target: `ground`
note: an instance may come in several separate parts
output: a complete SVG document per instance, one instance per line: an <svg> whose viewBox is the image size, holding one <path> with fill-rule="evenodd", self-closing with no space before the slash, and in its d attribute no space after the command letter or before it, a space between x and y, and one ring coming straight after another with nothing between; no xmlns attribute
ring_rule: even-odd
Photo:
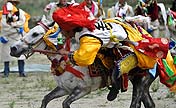
<svg viewBox="0 0 176 108"><path fill-rule="evenodd" d="M0 108L40 108L41 102L44 96L48 93L55 87L56 87L56 84L51 73L49 72L28 72L26 78L19 77L17 73L10 73L10 74L9 78L3 78L3 74L1 72L0 75L0 104ZM129 87L127 92L121 93L118 95L117 99L111 102L107 101L106 97L108 93L108 89L103 89L95 91L88 95L73 103L72 103L71 107L74 108L129 108L131 100L132 87L130 81L129 83ZM156 105L156 108L176 108L176 97L168 92L168 90L164 85L160 84L159 83L160 87L159 90L155 92L153 92L151 88L150 91L152 98L153 98ZM42 55L38 54L33 55L30 59L26 60L26 64L40 63L41 64L50 64L46 57ZM65 97L61 97L63 98L55 99L49 103L47 108L62 108L62 103ZM16 63L11 64L16 66ZM2 64L1 63L0 68L2 68ZM143 105L142 108L144 108Z"/></svg>

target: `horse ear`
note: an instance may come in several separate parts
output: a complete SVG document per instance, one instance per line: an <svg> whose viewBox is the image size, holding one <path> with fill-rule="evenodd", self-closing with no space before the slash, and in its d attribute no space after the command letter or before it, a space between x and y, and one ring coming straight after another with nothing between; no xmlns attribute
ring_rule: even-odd
<svg viewBox="0 0 176 108"><path fill-rule="evenodd" d="M52 27L53 27L55 23L54 21L52 22L47 26Z"/></svg>
<svg viewBox="0 0 176 108"><path fill-rule="evenodd" d="M41 20L42 22L46 20L46 16L44 15L43 15Z"/></svg>

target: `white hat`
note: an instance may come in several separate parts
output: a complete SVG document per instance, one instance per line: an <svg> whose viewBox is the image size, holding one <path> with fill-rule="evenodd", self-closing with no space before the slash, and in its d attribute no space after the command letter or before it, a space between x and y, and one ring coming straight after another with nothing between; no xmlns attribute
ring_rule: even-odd
<svg viewBox="0 0 176 108"><path fill-rule="evenodd" d="M20 0L7 0L7 2L16 2L18 5L20 2Z"/></svg>

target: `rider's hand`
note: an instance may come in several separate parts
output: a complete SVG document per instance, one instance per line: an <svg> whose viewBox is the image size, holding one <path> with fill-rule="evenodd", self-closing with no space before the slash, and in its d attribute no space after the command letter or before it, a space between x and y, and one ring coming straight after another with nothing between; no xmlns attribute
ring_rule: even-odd
<svg viewBox="0 0 176 108"><path fill-rule="evenodd" d="M63 48L59 50L58 49L58 53L62 55L68 55L69 53L69 51L67 51Z"/></svg>

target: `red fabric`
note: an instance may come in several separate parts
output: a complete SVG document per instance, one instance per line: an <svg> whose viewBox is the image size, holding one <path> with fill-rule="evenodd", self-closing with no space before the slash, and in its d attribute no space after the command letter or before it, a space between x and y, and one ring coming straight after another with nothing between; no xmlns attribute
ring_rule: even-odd
<svg viewBox="0 0 176 108"><path fill-rule="evenodd" d="M169 77L166 73L166 71L163 63L162 62L161 58L158 62L158 70L160 78L160 82L164 84L165 85L170 88L171 86L171 85L167 83L167 81L169 78Z"/></svg>
<svg viewBox="0 0 176 108"><path fill-rule="evenodd" d="M85 27L89 29L91 31L93 31L95 29L94 22L95 24L95 20L89 20L88 18L90 15L88 11L85 11L85 3L82 3L82 4L74 6L72 5L68 7L64 7L55 11L53 14L53 18L56 23L58 23L58 24L61 28L62 29L68 31L75 29L73 28L81 27Z"/></svg>
<svg viewBox="0 0 176 108"><path fill-rule="evenodd" d="M5 15L9 14L9 10L8 12L7 7L5 3L2 7L3 9L3 15Z"/></svg>
<svg viewBox="0 0 176 108"><path fill-rule="evenodd" d="M138 44L139 45L135 46L136 49L141 52L149 56L156 58L166 58L168 52L169 46L169 40L165 38L160 38L146 37L147 38L137 42Z"/></svg>
<svg viewBox="0 0 176 108"><path fill-rule="evenodd" d="M70 42L71 44L71 39L69 38L67 38L65 44L65 49L68 51L70 51L70 46L71 48Z"/></svg>
<svg viewBox="0 0 176 108"><path fill-rule="evenodd" d="M122 77L122 86L121 91L123 92L127 91L128 87L128 74L123 74Z"/></svg>
<svg viewBox="0 0 176 108"><path fill-rule="evenodd" d="M170 10L174 18L175 20L176 18L176 12L175 12L171 10Z"/></svg>
<svg viewBox="0 0 176 108"><path fill-rule="evenodd" d="M151 21L156 21L154 20L158 19L159 15L158 17L159 13L159 8L157 4L156 0L153 2L155 3L151 3L148 7L147 6L148 12L149 17L150 15Z"/></svg>
<svg viewBox="0 0 176 108"><path fill-rule="evenodd" d="M66 71L67 71L73 74L77 77L83 79L84 75L83 73L75 69L69 65L66 65L65 70Z"/></svg>

